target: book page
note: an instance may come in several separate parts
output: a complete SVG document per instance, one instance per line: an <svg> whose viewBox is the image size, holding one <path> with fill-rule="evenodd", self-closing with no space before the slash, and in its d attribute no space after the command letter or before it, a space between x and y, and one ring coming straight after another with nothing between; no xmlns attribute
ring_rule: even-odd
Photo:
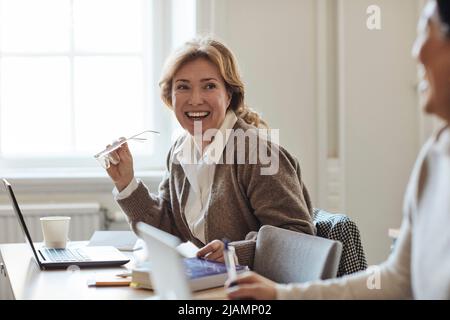
<svg viewBox="0 0 450 320"><path fill-rule="evenodd" d="M192 243L193 242L187 241L189 242L185 242L177 246L177 249L180 254L184 257L187 258L191 258L196 257L197 251L198 253L199 248Z"/></svg>

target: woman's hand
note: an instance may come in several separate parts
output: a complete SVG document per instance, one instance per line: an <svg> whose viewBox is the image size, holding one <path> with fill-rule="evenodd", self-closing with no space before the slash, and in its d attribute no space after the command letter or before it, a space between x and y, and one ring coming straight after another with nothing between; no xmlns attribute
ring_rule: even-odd
<svg viewBox="0 0 450 320"><path fill-rule="evenodd" d="M272 300L276 299L276 283L256 273L252 272L247 272L243 274L238 276L233 282L227 281L225 285L227 290L227 294L230 299L247 299L268 300Z"/></svg>
<svg viewBox="0 0 450 320"><path fill-rule="evenodd" d="M224 249L224 244L222 241L218 240L214 240L209 243L203 247L199 249L197 253L197 257L204 258L210 260L212 260L224 263L224 257L223 253Z"/></svg>
<svg viewBox="0 0 450 320"><path fill-rule="evenodd" d="M110 153L112 160L110 166L106 171L113 181L118 191L120 192L128 186L134 177L133 160L132 156L128 147L127 143L123 143L119 148L114 151ZM119 141L123 139L125 138L120 138Z"/></svg>

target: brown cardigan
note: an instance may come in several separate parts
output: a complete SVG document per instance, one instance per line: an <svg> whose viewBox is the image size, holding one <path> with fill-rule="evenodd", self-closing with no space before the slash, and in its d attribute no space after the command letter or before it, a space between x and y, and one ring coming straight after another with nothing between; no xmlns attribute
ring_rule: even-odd
<svg viewBox="0 0 450 320"><path fill-rule="evenodd" d="M260 169L267 166L262 165L259 161L255 164L235 164L217 164L214 177L208 209L205 214L205 235L207 243L213 240L227 238L235 248L240 264L252 266L256 240L257 232L262 225L272 225L291 230L315 235L315 228L312 222L312 206L308 192L301 178L299 162L283 148L279 146L279 168L277 173L273 175L261 175ZM190 185L180 164L173 160L173 150L182 143L183 139L178 139L171 148L167 158L167 164L168 174L161 183L158 195L150 193L141 181L138 187L129 197L117 202L128 217L133 229L139 220L175 235L183 241L191 241L198 246L206 245L193 236L186 221L184 210ZM239 118L233 129L256 129ZM233 155L236 159L236 142ZM246 147L246 156L248 160L249 152Z"/></svg>

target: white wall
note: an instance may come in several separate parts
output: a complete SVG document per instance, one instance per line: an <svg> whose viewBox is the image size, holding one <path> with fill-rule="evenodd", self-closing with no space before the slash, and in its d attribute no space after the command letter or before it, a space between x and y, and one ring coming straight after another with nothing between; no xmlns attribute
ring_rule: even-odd
<svg viewBox="0 0 450 320"><path fill-rule="evenodd" d="M390 243L387 237L387 229L400 225L403 195L410 172L419 147L418 114L417 96L415 91L416 77L415 61L411 58L411 49L416 33L417 3L411 0L381 1L359 0L342 0L341 3L343 39L342 44L341 97L341 108L343 136L343 158L345 166L345 207L348 214L356 219L361 230L370 262L381 262L386 256ZM382 14L382 29L378 31L371 31L363 27L365 23L365 11L368 6L375 3L380 6Z"/></svg>

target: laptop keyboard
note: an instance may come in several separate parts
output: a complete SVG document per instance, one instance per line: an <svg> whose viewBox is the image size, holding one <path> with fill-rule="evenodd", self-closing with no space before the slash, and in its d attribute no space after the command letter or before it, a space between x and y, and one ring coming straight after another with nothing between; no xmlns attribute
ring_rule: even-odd
<svg viewBox="0 0 450 320"><path fill-rule="evenodd" d="M81 250L72 249L62 249L44 248L43 251L45 252L46 256L50 258L52 262L74 262L87 261L91 261L91 259L86 255L81 252Z"/></svg>

